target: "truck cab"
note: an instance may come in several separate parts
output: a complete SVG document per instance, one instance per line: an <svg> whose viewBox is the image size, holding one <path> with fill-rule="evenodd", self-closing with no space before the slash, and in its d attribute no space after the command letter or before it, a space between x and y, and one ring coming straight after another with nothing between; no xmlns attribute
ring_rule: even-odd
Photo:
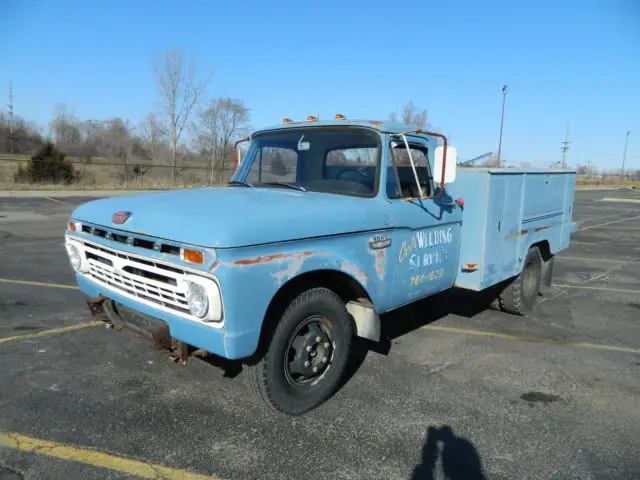
<svg viewBox="0 0 640 480"><path fill-rule="evenodd" d="M158 348L167 348L172 356L184 364L193 349L243 362L248 386L266 405L289 415L299 415L324 402L336 389L346 368L354 335L379 341L381 314L457 285L480 290L489 286L481 281L483 252L476 253L471 247L481 243L483 223L462 235L464 200L450 191L456 178L456 152L441 134L422 131L412 126L364 120L355 122L338 115L332 120L290 121L254 132L230 182L223 186L118 196L86 203L72 213L66 233L66 246L79 287L87 295L91 313L113 327L128 328L148 336ZM508 279L500 294L518 295L515 313L525 313L537 296L543 269L549 263L540 256L491 277L491 284ZM525 291L522 277L527 265L533 265L533 281ZM479 280L461 281L462 272L479 273ZM461 254L477 260L475 268L461 262ZM547 250L551 254L563 245L553 245Z"/></svg>
<svg viewBox="0 0 640 480"><path fill-rule="evenodd" d="M360 281L374 289L376 312L381 313L452 286L455 281L459 248L459 236L462 213L459 205L442 189L441 178L434 178L434 164L442 173L443 147L437 144L439 138L416 130L406 125L388 125L377 122L353 122L344 121L311 121L289 127L263 131L253 137L244 161L231 180L237 185L247 184L260 188L267 186L291 188L304 193L299 195L317 199L324 198L337 205L324 210L322 222L317 217L308 219L315 224L313 236L331 241L321 229L342 224L337 230L358 239L346 258L361 270ZM448 182L453 180L456 166L455 149L447 147ZM293 210L281 214L291 216Z"/></svg>

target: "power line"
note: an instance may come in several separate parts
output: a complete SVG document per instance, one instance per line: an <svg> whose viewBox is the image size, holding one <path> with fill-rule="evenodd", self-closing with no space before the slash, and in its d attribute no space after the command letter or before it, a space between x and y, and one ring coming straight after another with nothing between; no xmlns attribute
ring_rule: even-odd
<svg viewBox="0 0 640 480"><path fill-rule="evenodd" d="M14 141L13 129L14 121L13 98L12 84L10 81L9 86L9 94L7 108L8 106L9 124L9 149L10 153L14 153L13 145Z"/></svg>
<svg viewBox="0 0 640 480"><path fill-rule="evenodd" d="M629 136L631 132L628 130L626 133L624 151L622 160L621 173L623 175L624 175L624 171L625 163L627 152L627 148Z"/></svg>
<svg viewBox="0 0 640 480"><path fill-rule="evenodd" d="M562 143L561 141L562 148L561 146L562 154L562 167L566 169L566 160L567 152L570 147L569 148L570 141L568 141L569 135L569 122L567 122L567 124L565 134L565 139Z"/></svg>

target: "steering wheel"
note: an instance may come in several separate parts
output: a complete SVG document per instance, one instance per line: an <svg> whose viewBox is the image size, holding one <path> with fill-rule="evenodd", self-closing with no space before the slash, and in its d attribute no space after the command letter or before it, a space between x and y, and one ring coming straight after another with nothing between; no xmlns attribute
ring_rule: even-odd
<svg viewBox="0 0 640 480"><path fill-rule="evenodd" d="M341 169L336 175L336 179L339 179L341 174L346 171L347 172L356 172L360 174L365 177L369 176L364 170L365 167L354 167L346 166Z"/></svg>

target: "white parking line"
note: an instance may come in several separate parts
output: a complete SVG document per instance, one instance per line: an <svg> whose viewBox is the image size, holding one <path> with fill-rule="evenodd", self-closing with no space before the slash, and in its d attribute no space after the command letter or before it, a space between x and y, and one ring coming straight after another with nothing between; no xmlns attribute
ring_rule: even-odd
<svg viewBox="0 0 640 480"><path fill-rule="evenodd" d="M640 219L640 215L637 216L624 218L607 222L603 223L580 228L580 230L586 230L601 227L607 225L619 223L633 220L638 219Z"/></svg>
<svg viewBox="0 0 640 480"><path fill-rule="evenodd" d="M565 256L559 255L555 257L558 260L578 261L599 262L621 263L626 264L636 264L640 263L640 260L629 259L623 260L625 259L609 259L605 258L585 257Z"/></svg>

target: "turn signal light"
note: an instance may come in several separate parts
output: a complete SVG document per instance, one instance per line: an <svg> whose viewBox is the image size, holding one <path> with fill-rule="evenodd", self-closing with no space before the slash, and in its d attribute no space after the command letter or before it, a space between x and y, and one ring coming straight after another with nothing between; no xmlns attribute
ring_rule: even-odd
<svg viewBox="0 0 640 480"><path fill-rule="evenodd" d="M187 261L192 263L203 264L204 258L203 252L201 251L186 249L182 249L182 256L183 260Z"/></svg>
<svg viewBox="0 0 640 480"><path fill-rule="evenodd" d="M76 224L73 222L69 222L68 225L68 229L71 231L76 232Z"/></svg>

